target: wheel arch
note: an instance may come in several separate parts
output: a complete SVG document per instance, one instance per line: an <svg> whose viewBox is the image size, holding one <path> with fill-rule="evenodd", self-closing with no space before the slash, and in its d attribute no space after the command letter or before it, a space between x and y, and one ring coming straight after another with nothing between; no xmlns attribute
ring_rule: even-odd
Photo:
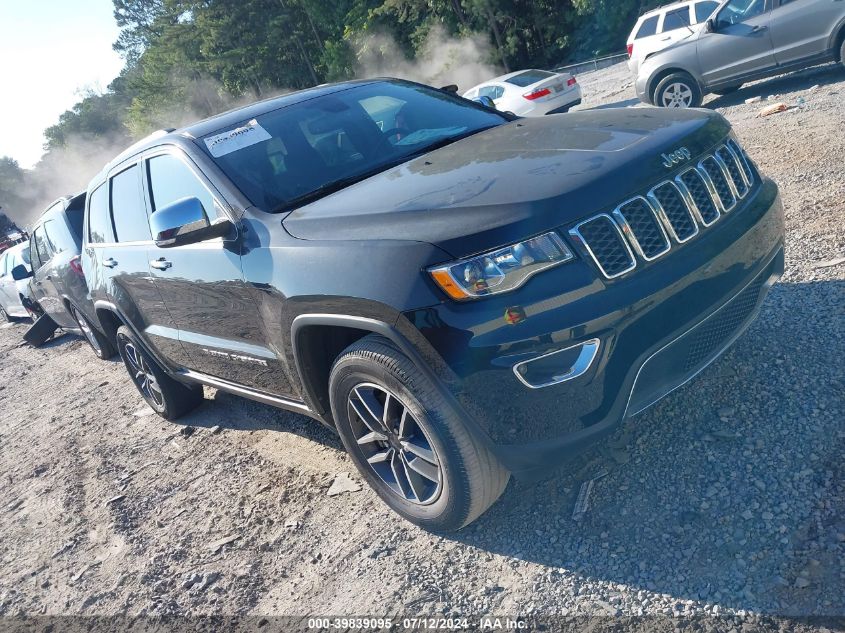
<svg viewBox="0 0 845 633"><path fill-rule="evenodd" d="M832 42L833 46L833 54L837 62L844 62L841 55L842 51L842 45L845 40L845 18L843 18L834 30Z"/></svg>
<svg viewBox="0 0 845 633"><path fill-rule="evenodd" d="M95 305L95 314L103 332L111 344L117 347L117 340L116 336L118 328L123 325L129 325L119 314L116 308L111 304L104 302L97 302Z"/></svg>
<svg viewBox="0 0 845 633"><path fill-rule="evenodd" d="M672 74L679 73L689 76L698 86L700 91L704 94L704 90L700 81L690 71L678 66L668 66L654 73L649 81L647 88L647 94L652 104L656 105L656 91L661 81Z"/></svg>

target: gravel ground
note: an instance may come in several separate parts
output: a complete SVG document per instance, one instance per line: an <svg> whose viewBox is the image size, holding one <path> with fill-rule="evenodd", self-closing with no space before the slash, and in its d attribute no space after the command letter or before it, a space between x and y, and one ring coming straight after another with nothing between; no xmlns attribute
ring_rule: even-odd
<svg viewBox="0 0 845 633"><path fill-rule="evenodd" d="M550 616L554 615L701 616L744 632L737 619L712 619L712 615L845 616L845 405L845 318L845 264L827 265L845 255L845 70L829 66L747 87L734 96L708 101L733 122L746 148L781 186L787 211L787 273L766 301L759 319L733 349L690 384L625 425L619 433L538 486L512 483L499 503L468 529L449 537L431 535L397 518L366 488L329 497L328 490L340 473L356 475L337 438L305 418L207 389L207 403L176 425L159 420L141 401L118 362L97 362L80 338L65 336L36 351L20 344L25 323L0 327L0 482L0 615L256 615L361 614ZM580 78L590 106L633 105L631 80L623 66ZM805 106L768 118L756 118L764 104L745 105L745 99L759 95ZM625 629L697 628L702 620L628 620ZM582 482L599 474L587 513L576 523L571 512ZM844 628L841 619L800 623L797 628Z"/></svg>

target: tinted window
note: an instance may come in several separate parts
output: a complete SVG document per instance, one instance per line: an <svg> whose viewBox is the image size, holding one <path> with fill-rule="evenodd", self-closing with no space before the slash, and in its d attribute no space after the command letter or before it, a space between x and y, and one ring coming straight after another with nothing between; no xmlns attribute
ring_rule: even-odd
<svg viewBox="0 0 845 633"><path fill-rule="evenodd" d="M667 32L688 27L690 24L690 11L689 7L684 7L684 8L667 12L664 19L663 32Z"/></svg>
<svg viewBox="0 0 845 633"><path fill-rule="evenodd" d="M390 81L355 86L282 107L199 139L198 144L219 166L252 203L268 211L280 211L297 207L403 163L438 146L446 145L486 129L506 123L507 118L452 94L426 87L399 81ZM378 119L369 113L382 110Z"/></svg>
<svg viewBox="0 0 845 633"><path fill-rule="evenodd" d="M148 160L148 172L150 184L150 192L154 211L186 197L194 197L200 200L209 218L215 218L215 209L213 197L187 164L177 157L172 155L161 155Z"/></svg>
<svg viewBox="0 0 845 633"><path fill-rule="evenodd" d="M645 20L640 27L634 39L638 39L655 35L657 33L657 29L659 16L654 16Z"/></svg>
<svg viewBox="0 0 845 633"><path fill-rule="evenodd" d="M507 79L506 82L520 87L526 87L555 76L555 73L539 70L529 70Z"/></svg>
<svg viewBox="0 0 845 633"><path fill-rule="evenodd" d="M84 194L73 199L65 211L65 215L70 229L77 240L81 241L82 237L85 200L86 198Z"/></svg>
<svg viewBox="0 0 845 633"><path fill-rule="evenodd" d="M719 2L715 1L707 1L696 4L694 10L696 23L700 23L707 20L719 6Z"/></svg>
<svg viewBox="0 0 845 633"><path fill-rule="evenodd" d="M46 264L52 256L43 225L36 229L33 235L36 245L36 249L38 256L38 258L42 265Z"/></svg>
<svg viewBox="0 0 845 633"><path fill-rule="evenodd" d="M76 250L76 245L65 226L58 221L51 220L44 223L45 233L50 246L54 254L70 250Z"/></svg>
<svg viewBox="0 0 845 633"><path fill-rule="evenodd" d="M148 220L139 185L137 166L132 166L111 179L111 205L116 241L121 242L130 242L150 240L151 236Z"/></svg>
<svg viewBox="0 0 845 633"><path fill-rule="evenodd" d="M109 243L114 242L114 232L111 221L109 206L108 186L105 183L97 188L91 195L90 200L88 225L89 223L89 241L93 243Z"/></svg>

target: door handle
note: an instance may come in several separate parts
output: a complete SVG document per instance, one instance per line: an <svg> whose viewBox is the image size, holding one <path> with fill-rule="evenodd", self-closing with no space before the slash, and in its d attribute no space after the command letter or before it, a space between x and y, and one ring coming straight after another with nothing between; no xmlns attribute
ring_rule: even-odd
<svg viewBox="0 0 845 633"><path fill-rule="evenodd" d="M158 259L150 261L150 266L158 270L166 270L172 267L172 262L168 261L163 257Z"/></svg>
<svg viewBox="0 0 845 633"><path fill-rule="evenodd" d="M118 262L112 258L110 257L105 259L104 259L102 263L103 265L109 268L113 268L117 266Z"/></svg>
<svg viewBox="0 0 845 633"><path fill-rule="evenodd" d="M753 28L751 32L754 33L763 33L769 30L769 26L764 26L758 25Z"/></svg>

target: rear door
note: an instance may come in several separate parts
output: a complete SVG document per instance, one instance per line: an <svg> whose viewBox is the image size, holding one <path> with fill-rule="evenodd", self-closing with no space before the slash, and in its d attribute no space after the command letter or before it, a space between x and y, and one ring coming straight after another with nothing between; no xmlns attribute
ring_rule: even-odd
<svg viewBox="0 0 845 633"><path fill-rule="evenodd" d="M52 317L60 325L69 326L61 317L60 313L65 311L53 281L53 271L51 263L54 253L54 249L47 235L46 226L50 221L45 221L33 231L32 236L35 246L38 259L39 268L33 271L33 278L32 282L38 297L38 301L44 311Z"/></svg>
<svg viewBox="0 0 845 633"><path fill-rule="evenodd" d="M290 395L291 388L279 354L268 346L265 322L277 323L281 315L259 315L251 286L244 282L239 241L233 235L233 239L214 238L200 243L170 248L158 248L153 244L150 249L151 273L179 332L179 337L189 357L187 368L275 395ZM198 197L212 222L218 217L236 219L219 192L191 159L180 148L162 148L148 155L145 161L148 203L153 212L186 197Z"/></svg>
<svg viewBox="0 0 845 633"><path fill-rule="evenodd" d="M773 10L771 25L775 59L781 65L788 65L828 53L834 27L840 23L845 16L845 3L841 0L778 0L779 6Z"/></svg>
<svg viewBox="0 0 845 633"><path fill-rule="evenodd" d="M702 33L698 41L698 56L704 82L708 87L728 84L776 66L771 35L771 0L730 0L714 17L715 31L708 33Z"/></svg>
<svg viewBox="0 0 845 633"><path fill-rule="evenodd" d="M92 194L89 212L89 243L95 252L97 273L88 281L101 290L98 294L105 294L109 302L113 303L155 354L173 366L183 366L187 358L179 342L175 326L150 274L148 250L151 244L149 222L143 198L139 163L121 167L111 174L109 180Z"/></svg>

